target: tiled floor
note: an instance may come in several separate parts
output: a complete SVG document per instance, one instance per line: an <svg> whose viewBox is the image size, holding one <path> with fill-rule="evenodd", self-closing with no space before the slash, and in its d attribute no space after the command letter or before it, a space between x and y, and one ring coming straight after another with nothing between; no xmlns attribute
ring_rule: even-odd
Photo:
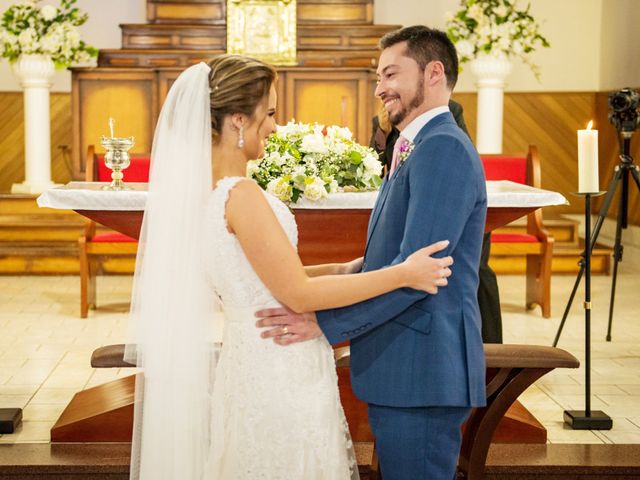
<svg viewBox="0 0 640 480"><path fill-rule="evenodd" d="M89 367L90 353L100 345L122 343L126 337L126 307L131 286L131 276L99 278L99 304L111 306L91 313L88 320L78 319L78 295L79 283L78 277L0 277L0 407L24 407L24 421L16 434L0 436L0 443L48 441L50 428L75 392L129 374L130 370L95 370ZM640 316L635 301L640 295L640 263L623 263L618 280L612 343L604 342L611 277L594 277L592 284L593 313L592 318L592 408L603 410L614 419L614 428L610 431L574 431L565 427L562 421L563 408L584 409L584 364L579 370L557 370L544 377L525 393L521 401L546 426L550 443L640 443ZM542 319L538 311L524 312L524 277L503 276L499 278L503 307L505 342L551 345L575 278L571 276L554 276L553 281L553 319ZM559 345L584 361L584 314L582 308L583 289L580 288Z"/></svg>

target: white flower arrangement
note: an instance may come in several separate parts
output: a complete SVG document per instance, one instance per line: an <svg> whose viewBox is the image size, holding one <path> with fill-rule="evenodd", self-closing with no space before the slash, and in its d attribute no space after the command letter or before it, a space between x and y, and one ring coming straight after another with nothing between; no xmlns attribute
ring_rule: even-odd
<svg viewBox="0 0 640 480"><path fill-rule="evenodd" d="M261 187L275 195L284 202L294 203L302 196L312 201L317 201L327 197L331 193L346 191L365 191L378 189L381 183L382 165L375 150L355 142L349 129L336 126L313 125L291 122L284 126L278 126L277 131L269 137L263 158L249 162L247 174L258 182Z"/></svg>
<svg viewBox="0 0 640 480"><path fill-rule="evenodd" d="M454 13L450 12L446 13L446 24L448 36L456 46L461 65L482 55L489 55L507 57L515 56L521 58L532 70L535 76L539 78L539 67L530 61L530 56L539 46L550 47L549 41L539 33L539 25L530 13L530 3L523 9L519 9L519 0L461 0L461 9Z"/></svg>
<svg viewBox="0 0 640 480"><path fill-rule="evenodd" d="M79 9L73 6L77 0L62 0L58 8L52 5L39 6L40 0L23 0L22 2L12 5L4 12L0 25L0 47L2 55L12 63L18 60L21 55L44 55L50 57L57 68L61 68L80 63L90 63L93 57L97 56L98 50L86 44L82 41L77 27L86 22L88 15L80 13Z"/></svg>

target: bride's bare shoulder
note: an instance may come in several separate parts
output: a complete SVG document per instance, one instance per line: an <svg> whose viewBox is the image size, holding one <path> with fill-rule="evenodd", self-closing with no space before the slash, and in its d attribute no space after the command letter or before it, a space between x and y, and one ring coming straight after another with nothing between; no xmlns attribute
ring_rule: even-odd
<svg viewBox="0 0 640 480"><path fill-rule="evenodd" d="M243 210L254 207L257 205L263 205L268 203L261 188L254 180L246 178L236 182L230 191L226 207L234 209L238 208Z"/></svg>

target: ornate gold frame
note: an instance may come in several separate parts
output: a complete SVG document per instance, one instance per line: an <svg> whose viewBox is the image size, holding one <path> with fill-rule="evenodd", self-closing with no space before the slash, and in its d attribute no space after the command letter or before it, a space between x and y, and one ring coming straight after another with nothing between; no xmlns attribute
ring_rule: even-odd
<svg viewBox="0 0 640 480"><path fill-rule="evenodd" d="M296 0L227 0L227 52L241 54L260 59L266 62L277 65L297 65L296 50Z"/></svg>

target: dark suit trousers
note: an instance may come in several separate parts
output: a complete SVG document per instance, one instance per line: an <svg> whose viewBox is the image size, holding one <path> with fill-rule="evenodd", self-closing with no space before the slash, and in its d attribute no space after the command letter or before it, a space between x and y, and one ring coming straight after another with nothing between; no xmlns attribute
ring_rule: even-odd
<svg viewBox="0 0 640 480"><path fill-rule="evenodd" d="M454 480L456 473L456 469L462 438L461 427L470 415L471 407L419 407L409 408L381 406L369 404L369 421L376 440L376 446L383 480Z"/></svg>
<svg viewBox="0 0 640 480"><path fill-rule="evenodd" d="M479 277L478 300L482 321L482 337L484 343L503 343L499 292L496 275L488 264L490 253L490 233L484 234L479 269ZM454 270L455 275L455 265Z"/></svg>

